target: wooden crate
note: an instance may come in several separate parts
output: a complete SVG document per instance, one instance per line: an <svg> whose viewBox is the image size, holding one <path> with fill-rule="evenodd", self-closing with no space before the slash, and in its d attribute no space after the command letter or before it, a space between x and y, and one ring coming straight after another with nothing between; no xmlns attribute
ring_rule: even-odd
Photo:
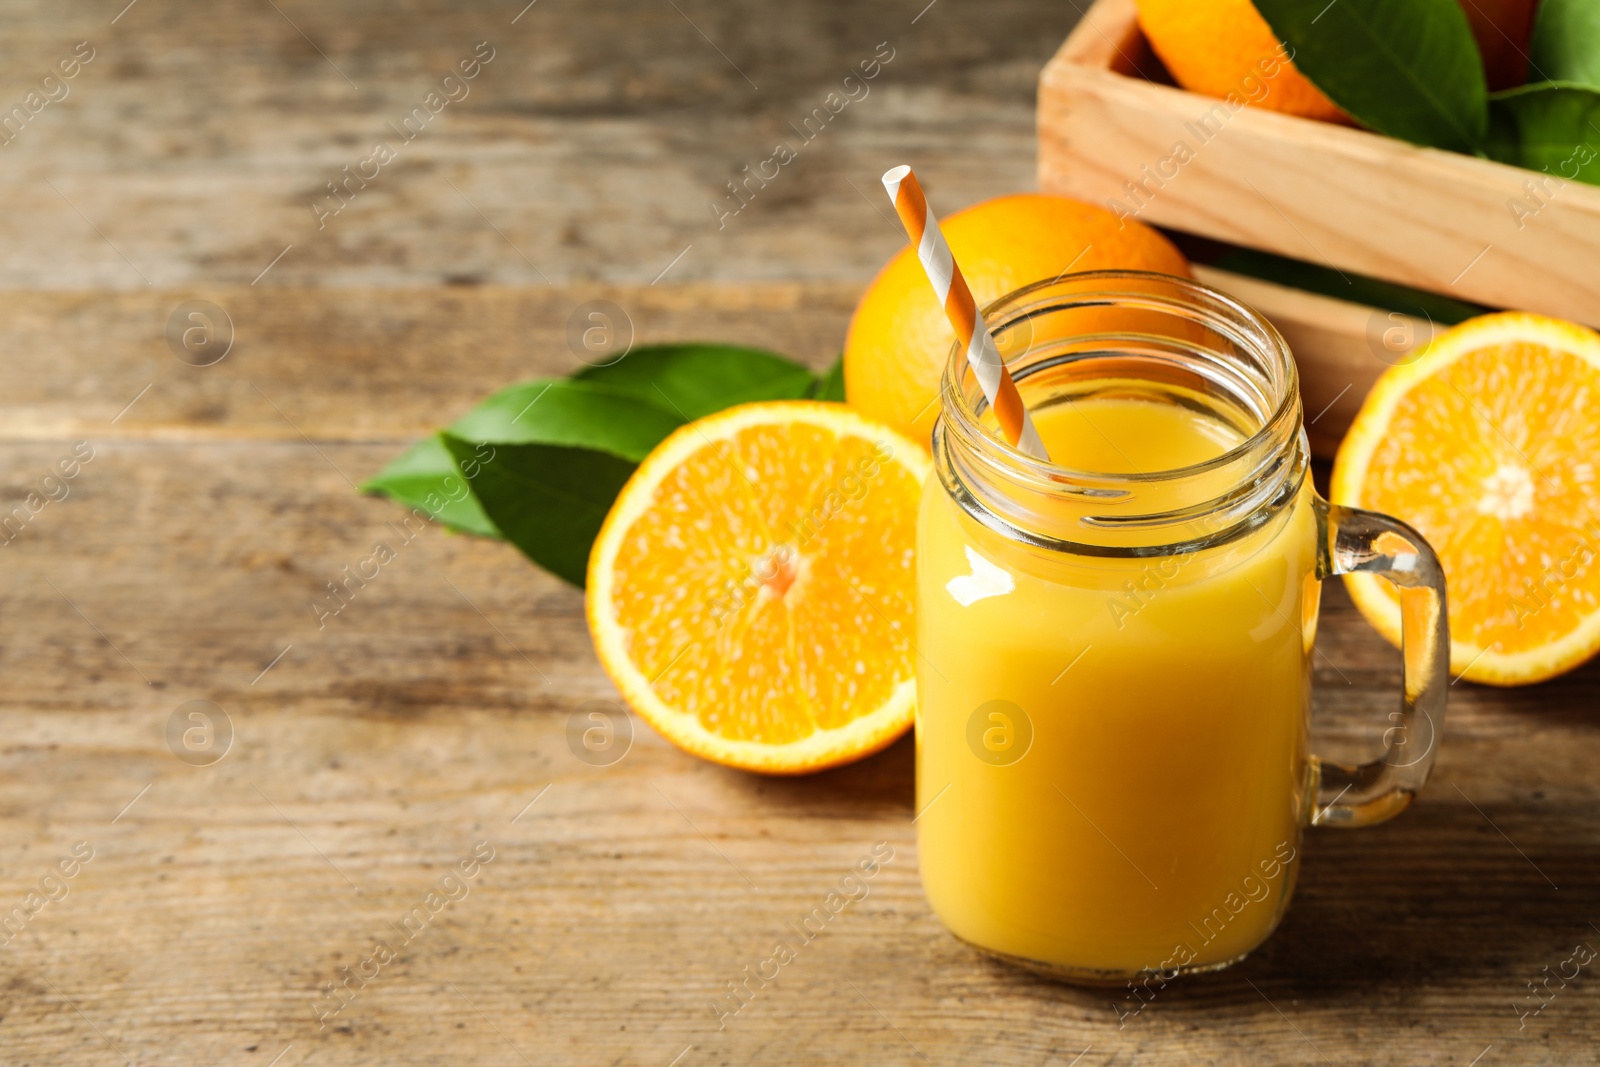
<svg viewBox="0 0 1600 1067"><path fill-rule="evenodd" d="M1313 456L1331 459L1371 386L1389 364L1378 357L1382 339L1373 337L1375 320L1382 332L1393 331L1405 339L1402 349L1389 359L1403 358L1404 353L1428 341L1439 328L1426 319L1386 313L1367 306L1315 294L1211 268L1195 266L1195 279L1233 296L1266 315L1280 331L1295 355L1300 372L1304 416Z"/></svg>
<svg viewBox="0 0 1600 1067"><path fill-rule="evenodd" d="M1361 130L1225 103L1171 86L1139 30L1133 0L1097 0L1041 74L1038 108L1040 188L1136 216L1144 222L1500 308L1524 309L1600 325L1600 188L1570 182L1533 197L1535 173L1473 157L1418 147ZM1200 270L1200 278L1255 305L1285 333L1300 363L1307 420L1333 404L1311 428L1315 450L1324 455L1336 444L1373 379L1388 366L1373 338L1373 309L1221 272ZM1406 323L1422 339L1431 331L1426 321Z"/></svg>

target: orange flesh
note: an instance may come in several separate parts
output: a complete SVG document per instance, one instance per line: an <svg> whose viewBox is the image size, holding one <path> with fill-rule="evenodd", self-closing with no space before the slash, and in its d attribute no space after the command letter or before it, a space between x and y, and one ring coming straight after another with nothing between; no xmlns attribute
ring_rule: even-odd
<svg viewBox="0 0 1600 1067"><path fill-rule="evenodd" d="M650 509L628 531L615 557L614 613L625 635L625 651L665 704L695 717L706 731L728 739L784 745L848 723L883 706L912 671L913 578L917 481L907 469L882 457L875 442L804 423L748 426L727 439L711 441L669 472L656 489Z"/></svg>
<svg viewBox="0 0 1600 1067"><path fill-rule="evenodd" d="M1406 518L1435 546L1448 578L1450 628L1456 637L1504 653L1542 646L1573 631L1596 610L1596 555L1600 550L1600 500L1595 493L1595 458L1600 455L1600 425L1591 414L1600 397L1600 370L1574 354L1523 341L1474 350L1409 390L1400 400L1366 471L1361 506Z"/></svg>

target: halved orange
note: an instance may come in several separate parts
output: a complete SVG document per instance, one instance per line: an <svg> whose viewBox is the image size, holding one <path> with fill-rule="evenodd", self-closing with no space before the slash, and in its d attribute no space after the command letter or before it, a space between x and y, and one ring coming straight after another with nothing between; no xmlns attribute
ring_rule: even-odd
<svg viewBox="0 0 1600 1067"><path fill-rule="evenodd" d="M858 759L888 746L910 726L914 712L914 554L917 501L930 464L921 446L839 404L805 401L743 404L677 429L646 458L619 495L591 551L587 581L587 615L600 661L631 707L667 739L690 753L730 766L774 774L802 774Z"/></svg>
<svg viewBox="0 0 1600 1067"><path fill-rule="evenodd" d="M1441 559L1447 580L1452 670L1470 680L1506 686L1538 682L1570 669L1600 651L1600 495L1595 463L1600 459L1600 336L1585 327L1526 313L1501 313L1474 318L1439 335L1414 361L1388 370L1373 388L1337 454L1330 494L1334 502L1384 512L1410 523L1427 538ZM1369 575L1350 575L1345 581L1358 608L1391 642L1400 643L1400 600L1391 584Z"/></svg>

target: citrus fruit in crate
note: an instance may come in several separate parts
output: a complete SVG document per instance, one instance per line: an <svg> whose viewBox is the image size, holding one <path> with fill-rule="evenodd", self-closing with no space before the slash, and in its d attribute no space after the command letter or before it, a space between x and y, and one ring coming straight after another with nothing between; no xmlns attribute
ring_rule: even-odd
<svg viewBox="0 0 1600 1067"><path fill-rule="evenodd" d="M1537 0L1461 0L1461 6L1466 15L1483 59L1488 89L1499 90L1523 84L1527 79L1530 50L1530 43Z"/></svg>
<svg viewBox="0 0 1600 1067"><path fill-rule="evenodd" d="M1348 122L1347 116L1286 59L1281 43L1250 0L1137 0L1140 26L1154 51L1181 87L1216 98L1236 97L1267 109L1318 120Z"/></svg>
<svg viewBox="0 0 1600 1067"><path fill-rule="evenodd" d="M951 251L980 307L1025 285L1069 272L1111 269L1145 270L1188 277L1190 268L1182 254L1162 235L1134 219L1120 219L1110 212L1069 198L1021 193L981 202L940 220ZM894 427L926 448L938 413L938 384L955 335L918 262L915 250L907 245L892 258L867 288L852 317L843 351L846 395L851 406Z"/></svg>
<svg viewBox="0 0 1600 1067"><path fill-rule="evenodd" d="M587 581L587 615L600 661L631 707L677 747L719 763L765 773L802 774L858 759L888 745L911 725L914 709L914 553L917 500L930 463L920 446L842 405L808 400L744 404L677 429L646 458L620 493L592 548Z"/></svg>
<svg viewBox="0 0 1600 1067"><path fill-rule="evenodd" d="M1501 313L1471 319L1439 335L1414 361L1388 370L1375 385L1338 451L1331 484L1332 502L1386 512L1414 525L1437 551L1447 575L1452 670L1472 681L1511 686L1539 681L1571 669L1600 650L1600 495L1596 464L1600 456L1600 336L1585 328L1530 313ZM1392 642L1399 643L1400 607L1394 587L1372 576L1356 574L1345 579L1361 612Z"/></svg>

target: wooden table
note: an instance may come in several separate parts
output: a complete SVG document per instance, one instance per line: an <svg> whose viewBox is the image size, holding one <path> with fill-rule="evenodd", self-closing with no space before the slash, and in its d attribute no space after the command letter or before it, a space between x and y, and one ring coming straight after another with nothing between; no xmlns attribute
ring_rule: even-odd
<svg viewBox="0 0 1600 1067"><path fill-rule="evenodd" d="M34 909L0 954L0 1061L9 1064L300 1064L1185 1063L1594 1063L1600 1011L1586 973L1518 1029L1528 982L1600 938L1600 798L1594 667L1532 690L1456 686L1435 779L1412 812L1369 832L1310 831L1297 901L1275 938L1233 972L1175 982L1119 1029L1118 997L1054 985L979 958L940 929L916 881L910 741L855 766L797 781L748 777L681 755L641 725L626 757L602 768L575 758L566 731L580 705L614 697L589 648L579 596L502 545L425 529L325 628L310 604L379 540L395 544L396 506L352 488L413 439L509 380L572 370L565 320L580 301L608 298L627 310L642 340L705 337L768 344L822 366L836 350L860 286L897 239L861 196L886 156L926 152L952 203L1029 185L1031 79L1072 16L1047 3L860 10L830 1L785 8L537 4L474 9L291 3L195 8L144 0L121 15L81 5L16 11L0 51L22 84L89 37L98 56L0 158L10 212L0 213L0 474L8 505L63 486L43 479L83 440L94 456L1 549L0 913ZM904 48L856 119L721 232L703 202L852 62L893 33ZM1374 744L1393 705L1399 659L1330 588L1317 668L1319 747L1350 756ZM319 235L305 199L476 41L500 47L469 98ZM879 841L895 852L870 890L721 1029L709 1005ZM179 363L164 338L174 308L196 298L220 304L234 323L233 349L212 367ZM220 762L191 766L169 748L169 723L191 700L214 702L233 737ZM341 1011L323 995L382 940L401 948ZM428 897L476 847L485 861L433 912ZM950 148L967 131L994 156L992 167Z"/></svg>

